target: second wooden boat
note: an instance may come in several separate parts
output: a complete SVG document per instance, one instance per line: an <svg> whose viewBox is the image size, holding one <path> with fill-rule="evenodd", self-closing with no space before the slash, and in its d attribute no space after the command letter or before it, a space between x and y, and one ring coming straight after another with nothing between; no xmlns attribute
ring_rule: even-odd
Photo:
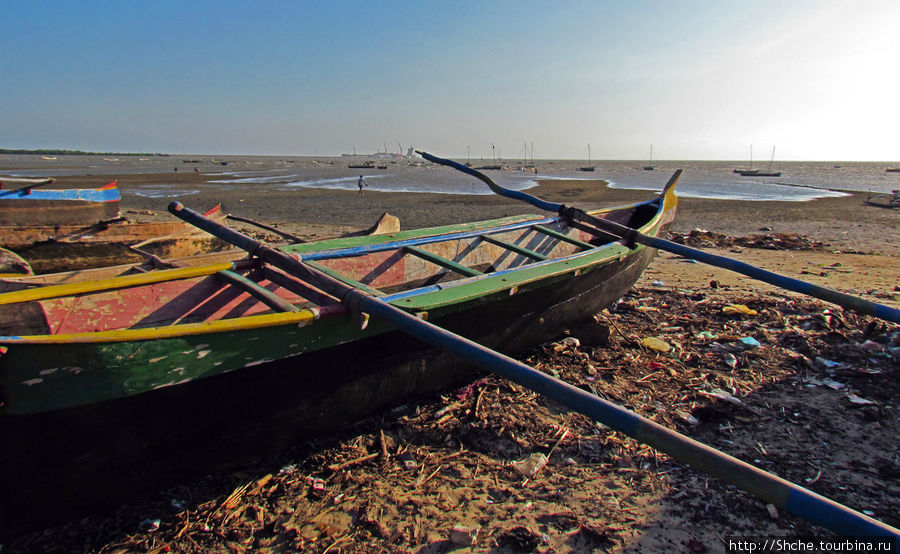
<svg viewBox="0 0 900 554"><path fill-rule="evenodd" d="M119 264L140 262L150 255L162 258L177 258L226 248L226 244L212 236L173 218L167 221L141 222L118 217L107 220L97 220L85 225L66 224L46 225L25 224L0 226L0 246L16 253L28 262L35 273L46 273L102 267ZM219 204L207 212L208 216L220 221L226 218Z"/></svg>
<svg viewBox="0 0 900 554"><path fill-rule="evenodd" d="M101 220L115 218L119 216L119 204L121 198L116 181L95 189L53 189L37 188L52 183L52 179L23 179L3 177L0 180L0 226L41 225L87 225ZM6 190L3 184L28 182L22 187Z"/></svg>

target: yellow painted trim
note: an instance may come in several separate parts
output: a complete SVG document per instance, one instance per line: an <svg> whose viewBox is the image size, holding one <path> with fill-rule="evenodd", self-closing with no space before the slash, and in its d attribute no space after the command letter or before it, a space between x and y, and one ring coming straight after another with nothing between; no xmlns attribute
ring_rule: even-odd
<svg viewBox="0 0 900 554"><path fill-rule="evenodd" d="M141 274L121 276L101 280L55 285L0 294L0 305L48 299L53 298L139 286L173 280L185 279L209 275L219 271L232 269L233 265L230 261L211 265L154 271Z"/></svg>
<svg viewBox="0 0 900 554"><path fill-rule="evenodd" d="M3 338L3 344L50 344L101 343L139 341L247 330L264 327L294 324L303 326L319 318L320 314L318 309L311 310L306 309L298 312L290 312L254 315L210 322L180 324L171 326L136 329L130 329L50 335L29 335Z"/></svg>

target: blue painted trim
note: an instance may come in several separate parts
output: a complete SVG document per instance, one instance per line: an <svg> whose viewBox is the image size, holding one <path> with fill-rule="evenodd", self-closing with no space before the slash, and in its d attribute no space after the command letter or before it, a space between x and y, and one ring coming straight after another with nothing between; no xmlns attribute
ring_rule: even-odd
<svg viewBox="0 0 900 554"><path fill-rule="evenodd" d="M312 261L359 256L386 251L396 250L405 246L414 246L467 238L472 238L485 234L492 234L525 228L535 225L544 225L557 222L559 218L554 217L517 223L493 228L430 236L357 247L352 247L314 252L306 254L299 254L304 261L308 260Z"/></svg>
<svg viewBox="0 0 900 554"><path fill-rule="evenodd" d="M7 200L54 200L104 202L119 201L121 197L117 186L106 189L31 189L29 194L22 190L8 191L0 191L0 199Z"/></svg>

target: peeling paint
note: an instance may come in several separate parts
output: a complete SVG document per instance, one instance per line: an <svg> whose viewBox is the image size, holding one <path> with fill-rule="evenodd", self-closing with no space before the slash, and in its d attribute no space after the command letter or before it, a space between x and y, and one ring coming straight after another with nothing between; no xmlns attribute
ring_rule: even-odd
<svg viewBox="0 0 900 554"><path fill-rule="evenodd" d="M273 361L271 358L266 358L258 360L245 364L245 367L250 367L254 366L259 365Z"/></svg>
<svg viewBox="0 0 900 554"><path fill-rule="evenodd" d="M179 367L178 368L174 368L168 372L171 373L178 373L179 375L183 375L185 370L185 368L183 367Z"/></svg>
<svg viewBox="0 0 900 554"><path fill-rule="evenodd" d="M43 382L43 378L33 378L35 379L25 380L27 381L22 381L21 384L29 386L31 386L39 384Z"/></svg>
<svg viewBox="0 0 900 554"><path fill-rule="evenodd" d="M168 357L166 356L161 356L163 357L152 358L147 361L150 363L156 363Z"/></svg>
<svg viewBox="0 0 900 554"><path fill-rule="evenodd" d="M40 371L39 374L43 376L51 375L52 374L59 370L59 368L48 368L50 369L45 369Z"/></svg>
<svg viewBox="0 0 900 554"><path fill-rule="evenodd" d="M204 358L206 356L212 352L212 350L202 350L197 353L197 358L200 359Z"/></svg>

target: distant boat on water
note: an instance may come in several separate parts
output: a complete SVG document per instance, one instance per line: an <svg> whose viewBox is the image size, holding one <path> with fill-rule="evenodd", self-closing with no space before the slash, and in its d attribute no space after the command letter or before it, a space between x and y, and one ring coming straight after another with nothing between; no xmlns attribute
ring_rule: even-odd
<svg viewBox="0 0 900 554"><path fill-rule="evenodd" d="M595 166L591 165L591 159L590 146L588 143L588 164L587 166L579 167L578 170L580 171L591 172L595 171Z"/></svg>
<svg viewBox="0 0 900 554"><path fill-rule="evenodd" d="M752 148L751 151L751 169L747 170L742 170L736 172L742 176L748 176L771 177L779 177L783 174L780 172L775 172L771 171L773 161L774 157L775 146L773 145L772 154L768 168L766 171L752 169Z"/></svg>
<svg viewBox="0 0 900 554"><path fill-rule="evenodd" d="M650 152L648 165L644 166L643 169L646 170L650 171L655 170L655 168L652 164L653 151L653 147L651 143L650 148Z"/></svg>
<svg viewBox="0 0 900 554"><path fill-rule="evenodd" d="M496 153L495 151L495 147L492 143L492 153L493 163L488 165L484 165L474 168L480 170L501 170L508 169L504 165L497 163Z"/></svg>
<svg viewBox="0 0 900 554"><path fill-rule="evenodd" d="M42 156L42 159L47 160L57 160L57 157L53 156Z"/></svg>
<svg viewBox="0 0 900 554"><path fill-rule="evenodd" d="M893 167L891 168L887 168L886 167L885 172L892 173L900 173L900 167Z"/></svg>

